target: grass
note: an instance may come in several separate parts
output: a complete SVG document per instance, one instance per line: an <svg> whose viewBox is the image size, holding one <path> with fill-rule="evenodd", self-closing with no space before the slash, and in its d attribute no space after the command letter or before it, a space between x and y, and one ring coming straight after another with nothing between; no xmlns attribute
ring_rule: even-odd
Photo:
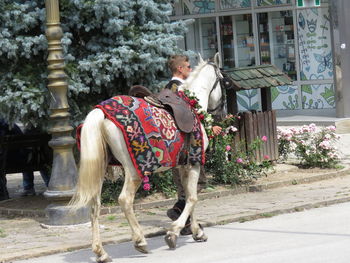
<svg viewBox="0 0 350 263"><path fill-rule="evenodd" d="M7 234L6 234L4 229L0 228L0 238L4 238L7 237Z"/></svg>
<svg viewBox="0 0 350 263"><path fill-rule="evenodd" d="M126 222L123 222L118 225L121 227L125 227L130 225Z"/></svg>
<svg viewBox="0 0 350 263"><path fill-rule="evenodd" d="M295 179L292 181L292 185L297 185L298 183L299 182Z"/></svg>
<svg viewBox="0 0 350 263"><path fill-rule="evenodd" d="M301 212L305 210L304 208L300 207L295 207L294 210L296 212Z"/></svg>
<svg viewBox="0 0 350 263"><path fill-rule="evenodd" d="M261 216L267 218L269 218L275 216L275 214L273 213L262 213Z"/></svg>
<svg viewBox="0 0 350 263"><path fill-rule="evenodd" d="M107 215L107 220L112 221L116 220L116 216L114 215L109 215L108 217Z"/></svg>
<svg viewBox="0 0 350 263"><path fill-rule="evenodd" d="M151 216L156 215L156 213L149 211L147 211L146 214Z"/></svg>

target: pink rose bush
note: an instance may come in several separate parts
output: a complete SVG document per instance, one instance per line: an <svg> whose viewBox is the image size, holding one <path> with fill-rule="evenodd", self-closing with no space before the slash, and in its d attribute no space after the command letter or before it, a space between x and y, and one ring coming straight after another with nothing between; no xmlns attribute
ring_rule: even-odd
<svg viewBox="0 0 350 263"><path fill-rule="evenodd" d="M238 141L236 137L239 116L228 115L224 120L217 124L218 126L222 127L222 131L220 135L215 137L209 141L209 151L207 152L205 168L206 172L212 175L212 184L228 184L233 185L251 182L253 180L263 175L265 175L267 170L271 167L270 158L266 158L259 162L256 161L255 155L256 151L262 147L264 143L269 140L267 136L263 136L248 144L244 141Z"/></svg>
<svg viewBox="0 0 350 263"><path fill-rule="evenodd" d="M313 124L305 125L300 128L283 129L279 128L277 129L279 146L279 154L284 160L293 155L300 160L301 164L310 167L314 167L329 168L336 167L340 160L340 156L336 147L335 144L339 137L339 136L335 134L336 129L335 126L329 126L324 128L320 128Z"/></svg>

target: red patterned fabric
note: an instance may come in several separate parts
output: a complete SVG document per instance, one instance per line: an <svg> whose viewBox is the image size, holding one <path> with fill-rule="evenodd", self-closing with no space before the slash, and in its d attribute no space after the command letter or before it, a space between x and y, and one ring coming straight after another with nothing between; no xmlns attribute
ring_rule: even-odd
<svg viewBox="0 0 350 263"><path fill-rule="evenodd" d="M203 147L203 138L198 117L196 117L195 126L190 136L190 142L189 153L187 153L184 144L186 134L177 129L174 119L166 110L152 106L144 100L139 98L121 95L123 96L116 96L99 104L96 107L102 110L107 118L113 122L122 131L130 156L137 171L141 178L148 174L152 173L161 166L168 167L174 167L187 159L191 164L198 163L204 164L205 161Z"/></svg>

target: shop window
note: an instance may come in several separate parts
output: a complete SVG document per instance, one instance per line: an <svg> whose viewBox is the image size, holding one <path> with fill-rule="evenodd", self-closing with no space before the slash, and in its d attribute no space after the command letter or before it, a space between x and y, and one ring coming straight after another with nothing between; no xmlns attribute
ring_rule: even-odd
<svg viewBox="0 0 350 263"><path fill-rule="evenodd" d="M260 60L261 64L273 64L287 74L294 80L297 80L296 67L295 69L296 62L293 20L293 15L292 11L277 11L279 12L262 13L258 14L258 23Z"/></svg>
<svg viewBox="0 0 350 263"><path fill-rule="evenodd" d="M298 9L297 16L299 55L301 80L318 80L333 79L333 62L331 46L330 23L328 9L326 8L312 8L299 10Z"/></svg>
<svg viewBox="0 0 350 263"><path fill-rule="evenodd" d="M200 18L202 37L202 51L203 51L202 55L203 59L206 59L213 58L216 52L218 51L217 42L216 22L215 18L202 18L201 20Z"/></svg>
<svg viewBox="0 0 350 263"><path fill-rule="evenodd" d="M232 16L226 16L224 17L220 17L220 32L221 36L222 56L222 65L224 69L234 68L235 66L235 48L237 48L234 44L234 35L233 30L234 24L233 26Z"/></svg>
<svg viewBox="0 0 350 263"><path fill-rule="evenodd" d="M220 23L222 54L223 67L226 69L230 68L239 67L250 66L255 65L255 60L254 41L252 27L252 18L250 14L246 15L228 16L220 17Z"/></svg>
<svg viewBox="0 0 350 263"><path fill-rule="evenodd" d="M272 41L271 50L272 56L271 63L290 76L293 80L297 80L296 67L295 69L296 61L294 35L293 19L293 15L292 11L282 11L278 12L271 12L269 15L271 16L272 34Z"/></svg>
<svg viewBox="0 0 350 263"><path fill-rule="evenodd" d="M185 15L194 14L201 14L210 13L215 11L215 0L183 0L183 4L184 12Z"/></svg>
<svg viewBox="0 0 350 263"><path fill-rule="evenodd" d="M259 6L263 6L280 5L291 4L291 0L257 0L257 5Z"/></svg>
<svg viewBox="0 0 350 263"><path fill-rule="evenodd" d="M220 8L223 9L230 9L243 8L247 8L251 7L251 0L220 0Z"/></svg>
<svg viewBox="0 0 350 263"><path fill-rule="evenodd" d="M195 23L188 25L188 31L185 36L184 41L184 49L187 50L191 50L195 52L196 53L201 53L200 42L200 38L199 27L200 21L198 18L195 22ZM182 47L180 46L179 46L180 48Z"/></svg>
<svg viewBox="0 0 350 263"><path fill-rule="evenodd" d="M270 33L268 19L268 13L259 13L258 16L258 23L259 43L260 63L263 64L271 64L270 40Z"/></svg>

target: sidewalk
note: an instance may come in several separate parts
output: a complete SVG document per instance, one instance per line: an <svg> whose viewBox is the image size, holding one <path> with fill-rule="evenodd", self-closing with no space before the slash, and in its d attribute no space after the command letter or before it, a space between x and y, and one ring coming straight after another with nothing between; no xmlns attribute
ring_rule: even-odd
<svg viewBox="0 0 350 263"><path fill-rule="evenodd" d="M343 162L344 168L340 170L309 169L303 170L291 165L280 164L275 167L276 172L260 179L253 185L232 189L228 189L200 194L200 200L195 208L201 225L208 226L233 222L242 222L263 217L269 217L277 214L293 212L344 202L350 202L350 166L349 162L350 150L350 134L342 134L339 144L343 154ZM49 227L45 225L44 208L49 204L41 194L31 198L16 198L10 202L4 201L0 202L0 262L10 262L14 260L23 259L91 247L91 229L89 224L70 226L63 226ZM139 203L135 205L137 217L147 237L164 234L171 223L170 219L166 217L166 210L173 205L175 199L169 199L153 202ZM118 208L103 209L100 220L101 228L101 237L104 244L131 241L131 231L124 216ZM11 196L18 197L17 191L21 188L21 174L7 176ZM46 190L38 173L35 177L37 189L39 193ZM19 212L27 216L15 217Z"/></svg>

